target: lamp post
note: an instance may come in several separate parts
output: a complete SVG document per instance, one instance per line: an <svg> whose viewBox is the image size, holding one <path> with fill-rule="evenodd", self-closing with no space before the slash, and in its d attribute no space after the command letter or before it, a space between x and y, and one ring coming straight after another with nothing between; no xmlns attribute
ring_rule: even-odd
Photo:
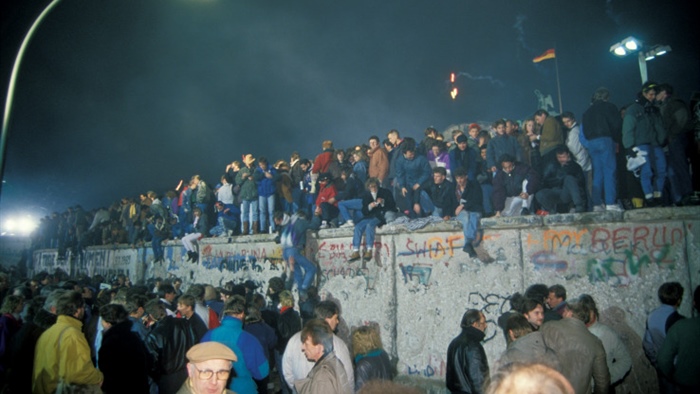
<svg viewBox="0 0 700 394"><path fill-rule="evenodd" d="M630 36L610 47L610 52L619 57L623 57L636 52L638 53L638 60L642 83L643 84L647 82L648 76L647 66L646 62L671 51L671 47L668 45L657 45L644 49L642 42L634 37Z"/></svg>
<svg viewBox="0 0 700 394"><path fill-rule="evenodd" d="M46 17L56 6L62 0L52 0L35 20L23 40L17 55L13 66L7 93L3 117L2 130L0 138L0 180L4 178L6 143L10 117L12 107L17 76L22 58L30 40L41 23ZM2 189L2 182L0 182L0 196Z"/></svg>

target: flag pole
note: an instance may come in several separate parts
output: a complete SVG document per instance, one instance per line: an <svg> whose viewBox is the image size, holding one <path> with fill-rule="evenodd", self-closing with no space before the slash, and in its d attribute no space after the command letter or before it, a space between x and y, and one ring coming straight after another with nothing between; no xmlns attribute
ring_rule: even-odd
<svg viewBox="0 0 700 394"><path fill-rule="evenodd" d="M556 74L557 86L558 93L559 107L559 114L563 113L563 111L561 95L560 81L558 67L558 57L556 56L554 57L555 63Z"/></svg>

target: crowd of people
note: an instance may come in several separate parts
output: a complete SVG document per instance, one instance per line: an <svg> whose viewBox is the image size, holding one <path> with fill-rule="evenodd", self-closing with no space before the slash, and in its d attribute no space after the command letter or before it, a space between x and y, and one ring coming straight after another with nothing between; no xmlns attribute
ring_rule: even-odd
<svg viewBox="0 0 700 394"><path fill-rule="evenodd" d="M273 162L249 153L227 165L217 183L206 183L198 174L163 194L150 191L135 198L125 197L111 206L87 212L79 205L44 218L35 236L36 248L58 248L60 257L69 249L78 252L88 245L129 244L135 246L151 244L156 262L164 259L161 241L181 238L189 261L197 261L199 238L276 232L279 227L274 212L286 212L293 223L299 217L306 219L310 228L355 227L354 258L371 258L374 229L403 215L411 218L434 217L461 222L465 237L464 251L475 257L471 242L481 217L619 210L646 207L696 204L689 160L698 157L693 135L694 121L686 104L674 95L670 84L644 83L635 103L620 109L610 102L610 93L604 87L594 91L589 108L582 114L580 123L571 111L554 117L542 109L521 122L505 119L495 121L490 128L472 122L465 130L452 130L448 138L430 126L421 142L401 135L396 129L388 132L385 139L372 135L365 144L337 150L330 139L322 142L322 151L312 161L292 152L290 159ZM360 255L360 240L365 234L367 249Z"/></svg>
<svg viewBox="0 0 700 394"><path fill-rule="evenodd" d="M498 317L498 324L506 338L507 347L491 370L482 345L488 325L483 313L477 309L466 310L460 325L462 332L449 345L447 354L446 385L451 393L564 393L568 394L626 392L621 384L634 367L631 352L619 333L601 322L595 299L587 293L571 299L562 285L535 284L529 287L523 295L516 293L510 297L511 310ZM659 394L700 392L700 286L696 287L693 294L694 317L686 318L678 312L684 290L679 282L668 282L659 287L658 296L662 305L649 314L643 341L644 353L656 372L652 387L645 387L646 392L655 392L657 381Z"/></svg>
<svg viewBox="0 0 700 394"><path fill-rule="evenodd" d="M55 392L114 393L320 393L414 393L416 389L395 383L398 360L391 358L383 348L378 324L349 328L340 315L340 301L333 299L321 300L315 287L309 286L305 300L295 300L282 277L271 278L264 296L252 281L236 284L229 282L218 288L208 284L193 284L183 290L181 279L153 279L144 284L133 284L122 274L109 281L100 276L72 279L59 270L51 275L43 271L27 282L9 283L6 275L0 275L0 378L3 393L51 393ZM587 294L571 299L562 285L533 284L523 293L510 296L510 308L497 319L508 346L490 366L482 344L489 326L484 313L473 308L465 312L460 325L462 332L449 344L446 355L445 387L452 393L536 393L549 386L548 393L613 393L628 375L638 376L646 371L634 371L630 337L623 341L621 333L602 323L594 298ZM660 393L696 393L699 388L700 332L700 285L693 292L694 317L686 318L678 312L685 290L678 281L661 284L657 294L661 305L648 315L642 351L657 373Z"/></svg>

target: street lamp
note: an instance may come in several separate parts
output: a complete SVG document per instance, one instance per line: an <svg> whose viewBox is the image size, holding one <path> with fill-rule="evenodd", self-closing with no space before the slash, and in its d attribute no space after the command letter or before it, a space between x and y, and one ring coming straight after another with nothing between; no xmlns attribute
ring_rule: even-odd
<svg viewBox="0 0 700 394"><path fill-rule="evenodd" d="M656 45L645 50L642 42L634 37L630 36L610 47L610 52L619 57L623 57L638 51L638 59L642 83L642 84L646 83L648 79L648 75L646 62L671 51L671 47L668 45Z"/></svg>
<svg viewBox="0 0 700 394"><path fill-rule="evenodd" d="M29 42L37 28L45 18L55 7L61 0L52 0L41 13L33 23L23 40L15 60L12 71L5 104L2 127L2 131L0 137L0 179L1 181L4 177L6 142L11 111L12 107L17 76L22 59ZM2 182L0 182L0 193L2 190Z"/></svg>

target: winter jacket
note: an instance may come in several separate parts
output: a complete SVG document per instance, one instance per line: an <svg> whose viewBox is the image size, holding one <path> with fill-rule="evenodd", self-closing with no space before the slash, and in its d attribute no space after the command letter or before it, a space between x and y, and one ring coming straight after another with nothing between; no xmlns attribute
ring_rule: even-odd
<svg viewBox="0 0 700 394"><path fill-rule="evenodd" d="M101 388L106 394L117 393L149 393L148 372L151 366L150 356L144 344L137 334L131 331L132 323L128 320L114 325L104 332L99 352L99 367L104 375L104 382Z"/></svg>
<svg viewBox="0 0 700 394"><path fill-rule="evenodd" d="M320 174L326 172L328 172L328 168L332 160L334 151L333 149L326 149L316 157L313 163L312 172L314 174Z"/></svg>
<svg viewBox="0 0 700 394"><path fill-rule="evenodd" d="M385 380L392 381L395 375L388 355L383 349L376 349L365 354L355 356L355 392L359 391L363 385L373 380Z"/></svg>
<svg viewBox="0 0 700 394"><path fill-rule="evenodd" d="M544 364L556 369L560 366L556 353L545 345L541 332L535 331L516 339L509 344L497 363L499 367L515 362L526 363L530 363L535 362Z"/></svg>
<svg viewBox="0 0 700 394"><path fill-rule="evenodd" d="M258 191L257 186L253 177L254 169L244 166L238 173L236 177L236 184L240 186L240 195L241 200L246 201L258 201ZM244 179L243 175L247 175L245 174L250 175Z"/></svg>
<svg viewBox="0 0 700 394"><path fill-rule="evenodd" d="M588 141L599 138L608 137L619 143L621 139L622 120L619 111L615 105L606 101L596 100L591 105L584 113L582 118L583 134Z"/></svg>
<svg viewBox="0 0 700 394"><path fill-rule="evenodd" d="M310 223L303 217L297 214L292 215L288 220L286 213L280 231L280 244L283 249L293 247L303 250L306 243L306 232L310 227Z"/></svg>
<svg viewBox="0 0 700 394"><path fill-rule="evenodd" d="M454 184L447 180L445 180L439 184L432 183L429 189L429 193L431 200L435 206L442 209L442 216L454 216L455 210L458 205L455 192Z"/></svg>
<svg viewBox="0 0 700 394"><path fill-rule="evenodd" d="M253 179L255 180L257 187L257 192L259 197L267 197L271 196L275 194L275 183L277 176L277 172L274 167L268 166L266 171L264 171L259 167L256 168L253 174ZM273 178L268 178L265 173L266 172L271 174Z"/></svg>
<svg viewBox="0 0 700 394"><path fill-rule="evenodd" d="M564 144L564 137L562 128L559 122L554 117L548 116L543 123L540 138L540 145L539 150L542 157L553 150L558 146Z"/></svg>
<svg viewBox="0 0 700 394"><path fill-rule="evenodd" d="M606 362L606 355L601 341L590 333L583 322L573 317L556 321L552 321L542 325L541 330L545 345L550 348L557 354L560 365L560 371L569 381L577 394L586 393L607 393L610 383L610 376ZM591 386L592 380L594 384L594 390Z"/></svg>
<svg viewBox="0 0 700 394"><path fill-rule="evenodd" d="M186 356L186 352L196 343L193 331L191 330L187 321L170 316L167 316L156 322L146 340L145 344L151 355L153 360L152 375L156 383L170 375L175 375L179 374L186 378L186 367L187 361Z"/></svg>
<svg viewBox="0 0 700 394"><path fill-rule="evenodd" d="M276 348L280 353L283 353L290 338L297 332L301 331L301 321L298 312L291 308L282 308L277 318L277 325L275 328L275 332L277 336L278 340Z"/></svg>
<svg viewBox="0 0 700 394"><path fill-rule="evenodd" d="M670 329L658 355L658 367L665 375L669 377L676 383L687 390L686 392L698 392L700 389L700 374L697 373L700 369L700 359L698 349L700 349L700 317L696 317L679 321Z"/></svg>
<svg viewBox="0 0 700 394"><path fill-rule="evenodd" d="M489 168L500 167L499 165L501 157L505 154L510 155L518 161L522 161L522 153L517 138L510 135L505 134L501 135L497 135L488 142L487 149L487 164Z"/></svg>
<svg viewBox="0 0 700 394"><path fill-rule="evenodd" d="M366 191L362 196L362 210L363 220L369 218L377 218L379 221L378 227L380 227L386 223L385 216L386 212L396 212L396 205L392 193L387 189L379 187L377 194L377 199L380 198L384 200L384 204L376 207L370 210L368 205L372 202L376 201L370 192Z"/></svg>
<svg viewBox="0 0 700 394"><path fill-rule="evenodd" d="M413 185L418 184L422 186L426 185L432 176L432 171L426 157L424 156L415 155L413 159L409 160L402 157L396 162L396 179L399 186L408 189L412 189Z"/></svg>
<svg viewBox="0 0 700 394"><path fill-rule="evenodd" d="M389 170L389 156L387 152L382 147L378 147L369 153L370 158L368 172L369 177L374 177L382 181L388 176Z"/></svg>
<svg viewBox="0 0 700 394"><path fill-rule="evenodd" d="M645 99L640 99L627 108L623 122L622 137L623 146L627 149L640 145L665 146L667 143L667 134L666 130L663 126L660 111L656 106Z"/></svg>
<svg viewBox="0 0 700 394"><path fill-rule="evenodd" d="M352 385L346 384L342 384L348 380L342 364L336 357L334 352L330 352L317 361L307 378L299 380L294 383L296 389L299 394L327 394L331 393L340 394L349 394L353 393Z"/></svg>
<svg viewBox="0 0 700 394"><path fill-rule="evenodd" d="M448 348L447 355L446 378L446 386L451 393L484 393L484 384L489 375L489 370L487 358L481 342L485 336L483 332L473 327L463 328L462 333L451 342Z"/></svg>
<svg viewBox="0 0 700 394"><path fill-rule="evenodd" d="M522 185L523 181L527 180L526 192L530 195L534 195L540 188L540 178L537 172L531 167L523 163L516 162L512 171L509 174L501 170L497 171L496 175L493 179L493 191L492 195L493 209L496 211L502 211L505 207L505 201L507 197L511 197L518 196L522 191Z"/></svg>
<svg viewBox="0 0 700 394"><path fill-rule="evenodd" d="M91 359L90 348L82 330L83 323L72 316L62 315L57 318L57 323L42 334L37 343L34 362L33 383L33 393L42 394L49 394L54 392L61 377L66 381L70 383L90 385L99 385L103 380L103 374L94 367Z"/></svg>
<svg viewBox="0 0 700 394"><path fill-rule="evenodd" d="M483 214L483 197L482 190L480 185L477 181L468 179L467 184L465 189L462 193L459 201L459 205L462 205L464 210L468 212L475 212Z"/></svg>
<svg viewBox="0 0 700 394"><path fill-rule="evenodd" d="M449 167L452 173L458 168L461 167L465 168L467 171L467 175L468 179L475 179L477 167L477 158L476 160L477 155L476 151L468 147L464 152L457 148L449 152Z"/></svg>
<svg viewBox="0 0 700 394"><path fill-rule="evenodd" d="M240 319L230 316L226 316L219 327L206 333L200 342L205 342L214 341L222 343L234 351L239 359L232 364L236 374L228 388L237 393L256 393L257 389L256 382L252 379L261 380L268 376L269 372L269 366L265 351L259 341L251 334L243 330L243 323Z"/></svg>

